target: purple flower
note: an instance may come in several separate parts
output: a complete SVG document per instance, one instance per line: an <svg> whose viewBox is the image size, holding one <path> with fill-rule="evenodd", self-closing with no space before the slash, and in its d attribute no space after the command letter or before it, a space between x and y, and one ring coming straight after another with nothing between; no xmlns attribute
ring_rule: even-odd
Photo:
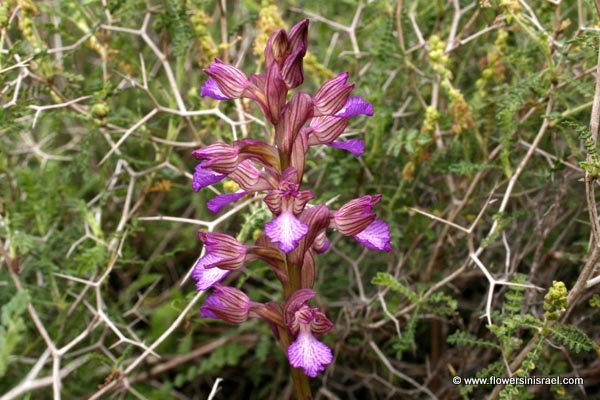
<svg viewBox="0 0 600 400"><path fill-rule="evenodd" d="M322 230L317 234L313 244L313 249L318 253L322 253L326 252L329 248L331 244L331 243L327 238L326 234L326 230Z"/></svg>
<svg viewBox="0 0 600 400"><path fill-rule="evenodd" d="M374 113L374 109L372 104L367 102L361 97L357 96L352 96L354 97L349 97L347 101L343 107L334 115L337 117L343 117L347 118L362 115L372 116Z"/></svg>
<svg viewBox="0 0 600 400"><path fill-rule="evenodd" d="M197 192L203 188L223 180L226 176L225 174L221 174L212 170L203 168L201 164L198 164L195 168L192 184L193 190Z"/></svg>
<svg viewBox="0 0 600 400"><path fill-rule="evenodd" d="M376 220L366 228L355 236L353 238L369 249L378 250L387 252L391 251L391 238L389 226L384 221Z"/></svg>
<svg viewBox="0 0 600 400"><path fill-rule="evenodd" d="M295 265L300 265L306 257L307 253L313 248L315 248L319 251L324 250L322 246L325 246L326 238L320 236L320 232L324 234L330 223L330 212L327 206L321 204L303 210L299 217L300 221L308 226L308 232L300 241L297 248L288 254L288 260Z"/></svg>
<svg viewBox="0 0 600 400"><path fill-rule="evenodd" d="M205 84L201 90L207 95L220 100L227 99L232 99L241 97L244 93L246 89L250 87L251 83L244 73L237 68L231 65L223 63L220 59L216 59L204 71L214 80L215 84L209 79ZM219 90L214 89L216 85ZM222 97L222 98L215 97L214 95Z"/></svg>
<svg viewBox="0 0 600 400"><path fill-rule="evenodd" d="M251 304L250 300L246 294L236 288L223 286L217 284L213 286L214 292L206 299L200 309L200 317L220 319L227 322L237 324L246 321L248 317Z"/></svg>
<svg viewBox="0 0 600 400"><path fill-rule="evenodd" d="M278 243L280 249L287 253L293 250L298 246L298 242L308 233L308 226L304 223L300 221L297 217L303 210L308 201L314 198L314 194L309 190L298 191L300 185L292 181L298 178L294 168L288 168L284 173L277 189L271 190L264 200L267 205L270 209L277 217L265 225L265 233L270 240L274 243Z"/></svg>
<svg viewBox="0 0 600 400"><path fill-rule="evenodd" d="M356 85L347 83L349 73L345 72L323 84L314 97L314 102L317 115L325 116L337 113L346 103L350 94Z"/></svg>
<svg viewBox="0 0 600 400"><path fill-rule="evenodd" d="M288 330L295 338L288 348L288 357L291 365L296 368L302 368L307 376L315 378L326 366L332 362L333 356L331 349L314 337L314 334L323 334L329 332L333 325L325 315L325 314L316 308L309 307L307 303L316 293L309 289L300 289L294 293L286 303L284 307L284 321Z"/></svg>
<svg viewBox="0 0 600 400"><path fill-rule="evenodd" d="M263 140L244 138L231 144L217 143L194 151L193 156L200 161L194 172L192 186L195 191L229 178L239 185L240 191L217 195L207 203L208 209L216 213L244 196L257 192L267 192L263 200L273 215L253 245L242 244L233 237L222 233L198 233L205 246L205 254L197 262L192 273L198 290L215 289L200 309L201 317L216 318L233 323L242 323L249 317L259 317L268 322L275 336L286 350L291 366L302 369L307 376L314 377L333 361L332 350L316 337L332 330L332 323L322 311L307 304L316 293L311 289L315 280L315 256L329 248L327 228L337 228L344 236L350 236L368 248L386 251L391 251L390 229L386 223L376 219L373 209L382 195L364 196L350 201L334 212L323 204L307 207L308 202L315 197L311 190L301 190L309 146L323 145L347 151L358 157L364 153L365 143L360 139L337 140L347 127L351 116L374 115L373 105L359 97L350 95L355 85L348 82L348 73L343 73L324 83L314 96L297 91L288 102L288 92L304 82L303 60L308 46L307 33L309 21L304 19L287 32L280 28L269 37L264 53L265 71L247 76L239 69L217 59L204 70L210 76L201 88L201 95L220 100L248 98L257 104L275 137L271 144ZM286 288L287 301L283 303L274 301L263 304L253 302L240 290L218 284L233 270L241 269L247 262L259 259L266 262Z"/></svg>
<svg viewBox="0 0 600 400"><path fill-rule="evenodd" d="M196 286L197 290L206 290L223 279L232 270L241 268L247 260L246 252L246 247L240 243L234 238L228 235L220 233L212 233L198 232L199 238L206 247L205 255L199 259L193 269L192 276L196 281Z"/></svg>
<svg viewBox="0 0 600 400"><path fill-rule="evenodd" d="M197 159L203 161L200 165L204 169L209 169L215 172L223 174L231 174L236 168L239 161L239 151L237 147L223 143L216 143L194 151L191 154Z"/></svg>
<svg viewBox="0 0 600 400"><path fill-rule="evenodd" d="M340 209L333 213L333 219L335 223L335 227L345 236L353 236L357 235L370 225L375 219L375 215L373 212L373 208L380 200L382 196L378 195L370 196L369 194L350 201L341 207Z"/></svg>
<svg viewBox="0 0 600 400"><path fill-rule="evenodd" d="M365 142L359 139L350 139L346 141L334 141L327 144L327 146L340 149L347 151L351 153L356 157L360 157L364 152L365 148Z"/></svg>
<svg viewBox="0 0 600 400"><path fill-rule="evenodd" d="M307 47L307 30L309 22L307 18L291 28L288 35L283 29L280 29L271 34L266 45L264 53L265 63L268 68L274 61L282 67L291 54L299 53L303 56L305 55Z"/></svg>

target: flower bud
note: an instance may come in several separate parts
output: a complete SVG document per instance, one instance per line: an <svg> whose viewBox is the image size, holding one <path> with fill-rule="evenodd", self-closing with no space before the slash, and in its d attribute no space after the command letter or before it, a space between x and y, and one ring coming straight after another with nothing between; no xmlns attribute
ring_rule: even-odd
<svg viewBox="0 0 600 400"><path fill-rule="evenodd" d="M300 51L303 57L305 55L307 48L307 40L309 20L305 19L300 22L292 27L289 32L288 36L289 44L292 53L296 51Z"/></svg>
<svg viewBox="0 0 600 400"><path fill-rule="evenodd" d="M305 51L300 48L292 52L292 53L285 61L281 72L283 79L288 89L294 88L302 84L304 79L303 64L303 59Z"/></svg>
<svg viewBox="0 0 600 400"><path fill-rule="evenodd" d="M283 79L279 65L277 63L273 63L268 66L265 80L265 84L266 106L268 110L267 118L275 125L280 119L282 110L285 105L287 94L287 89L286 84Z"/></svg>
<svg viewBox="0 0 600 400"><path fill-rule="evenodd" d="M241 323L247 320L251 303L247 295L236 288L217 285L215 284L213 293L208 297L200 308L200 317L220 319L230 323Z"/></svg>
<svg viewBox="0 0 600 400"><path fill-rule="evenodd" d="M289 53L290 48L290 44L286 33L284 29L279 29L270 35L264 53L265 61L267 68L271 63L275 62L281 65Z"/></svg>

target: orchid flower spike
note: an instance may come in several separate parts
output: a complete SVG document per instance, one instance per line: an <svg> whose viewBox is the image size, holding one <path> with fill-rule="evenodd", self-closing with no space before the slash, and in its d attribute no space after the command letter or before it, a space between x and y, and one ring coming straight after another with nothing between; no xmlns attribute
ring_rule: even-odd
<svg viewBox="0 0 600 400"><path fill-rule="evenodd" d="M325 204L309 204L317 196L308 188L302 188L306 181L305 168L310 146L326 146L347 151L359 158L365 150L365 142L357 137L345 138L344 133L353 117L374 115L374 106L361 97L352 95L356 83L350 83L350 73L344 72L324 83L316 93L310 94L295 90L305 79L303 63L307 50L309 21L304 19L287 31L281 28L270 35L264 53L265 71L247 76L241 69L217 59L203 70L209 77L200 90L201 95L217 100L251 99L258 107L275 139L245 138L228 143L218 142L193 151L192 156L199 161L192 176L192 187L195 192L212 185L218 195L207 202L207 208L214 213L243 198L263 200L272 216L256 234L254 243L246 244L225 233L199 232L199 238L206 250L195 264L192 273L198 291L213 290L200 309L200 316L240 324L250 317L259 317L268 323L293 367L302 369L307 377L314 378L333 362L333 351L317 337L331 331L333 325L322 310L308 304L317 293L312 289L315 282L318 255L326 251L332 245L327 238L328 229L335 229L343 235L351 237L369 249L389 252L392 248L389 226L375 215L374 207L381 201L382 195L365 195L349 201L337 210L330 210ZM264 304L255 302L241 289L225 286L220 283L232 272L241 269L257 258L267 263L284 288L285 301L270 301ZM228 190L219 193L221 181ZM307 379L295 374L294 379Z"/></svg>

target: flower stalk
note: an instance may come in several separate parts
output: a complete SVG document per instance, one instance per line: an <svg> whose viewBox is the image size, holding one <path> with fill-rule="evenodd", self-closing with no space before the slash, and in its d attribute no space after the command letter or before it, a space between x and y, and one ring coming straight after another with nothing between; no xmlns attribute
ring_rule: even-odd
<svg viewBox="0 0 600 400"><path fill-rule="evenodd" d="M312 399L309 378L316 378L333 360L332 350L316 337L329 333L333 325L324 312L308 304L314 296L316 256L328 250L327 229L334 229L343 235L351 237L369 249L391 251L389 226L377 218L373 210L382 195L366 195L350 201L336 211L322 204L308 204L316 197L311 190L302 188L306 157L311 147L325 145L347 151L358 157L364 152L364 143L359 139L338 140L347 126L350 118L362 115L373 116L373 106L360 97L350 95L355 85L348 82L349 74L344 73L324 83L314 96L300 91L290 92L304 82L303 60L307 49L308 20L303 20L288 31L281 29L271 34L264 52L266 72L247 76L238 68L217 59L204 70L210 76L199 93L217 100L247 98L255 102L266 120L273 127L274 141L244 138L231 143L216 143L194 151L193 156L201 162L196 166L192 186L195 191L222 181L232 181L239 191L219 195L208 202L207 207L215 213L244 197L258 193L266 194L263 200L273 215L273 219L265 224L263 233L253 244L245 244L224 233L199 233L199 238L205 247L205 254L196 264L192 275L198 290L213 290L201 308L201 317L220 319L230 323L241 323L250 317L261 318L269 324L282 349L288 357L297 398L301 400ZM282 288L284 301L254 302L239 289L221 286L220 282L232 271L244 268L254 260L261 260L270 265Z"/></svg>

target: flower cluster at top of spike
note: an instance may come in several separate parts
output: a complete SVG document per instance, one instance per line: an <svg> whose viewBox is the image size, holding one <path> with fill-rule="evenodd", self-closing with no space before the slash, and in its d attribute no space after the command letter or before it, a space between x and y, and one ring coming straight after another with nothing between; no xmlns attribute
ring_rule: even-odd
<svg viewBox="0 0 600 400"><path fill-rule="evenodd" d="M374 215L373 208L381 200L381 195L366 195L349 201L337 210L330 210L326 205L309 205L315 197L311 190L301 188L306 156L310 147L324 145L348 151L358 157L364 152L364 142L357 139L337 140L346 128L351 117L374 114L373 106L360 97L350 95L355 85L348 82L348 73L343 73L327 82L313 95L298 91L288 97L289 91L301 85L304 79L303 58L307 49L308 20L303 20L287 32L281 28L270 36L264 54L266 69L264 73L247 76L240 70L217 59L204 70L210 76L201 89L201 95L220 100L247 98L256 103L269 123L274 127L275 141L273 145L261 140L246 138L229 144L217 143L194 151L193 156L200 161L193 176L193 189L197 191L228 178L239 185L240 191L216 196L206 206L214 213L250 194L260 192L265 194L264 201L274 217L264 227L264 235L253 244L242 244L233 237L222 233L199 233L199 238L205 245L205 254L194 267L193 276L198 290L214 289L201 308L201 317L218 318L231 323L241 323L249 317L260 317L270 324L277 338L284 330L293 340L286 350L291 366L303 369L306 375L314 377L333 361L332 351L314 336L328 332L333 326L323 312L307 304L314 295L315 254L328 250L327 229L335 229L343 235L351 237L369 249L391 251L389 226ZM261 259L270 265L283 285L288 288L285 304L274 302L264 304L253 302L241 290L219 284L232 270L243 268L249 261Z"/></svg>

